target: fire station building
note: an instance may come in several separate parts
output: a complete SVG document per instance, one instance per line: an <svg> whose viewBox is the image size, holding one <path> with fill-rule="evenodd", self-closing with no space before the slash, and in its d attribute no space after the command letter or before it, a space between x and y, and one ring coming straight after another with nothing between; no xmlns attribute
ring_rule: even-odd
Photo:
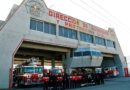
<svg viewBox="0 0 130 90"><path fill-rule="evenodd" d="M37 57L39 58L39 62L41 62L41 65L53 67L59 66L63 66L66 70L67 74L71 72L71 69L79 67L90 68L94 68L99 67L103 68L114 67L119 71L119 75L124 77L127 73L127 65L115 32L112 28L105 30L101 28L91 24L87 22L82 21L72 17L53 10L49 9L46 5L43 0L23 0L23 2L18 6L19 5L14 5L5 21L0 21L0 89L8 88L12 86L13 68L14 64L20 64L27 59L33 57Z"/></svg>

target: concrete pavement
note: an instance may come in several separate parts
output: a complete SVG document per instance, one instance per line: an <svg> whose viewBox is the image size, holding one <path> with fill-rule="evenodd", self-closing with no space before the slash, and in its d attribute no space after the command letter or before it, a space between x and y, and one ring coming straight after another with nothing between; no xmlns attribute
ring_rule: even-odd
<svg viewBox="0 0 130 90"><path fill-rule="evenodd" d="M114 78L112 79L107 79L104 85L99 85L90 87L86 87L75 89L69 89L72 90L130 90L130 78Z"/></svg>
<svg viewBox="0 0 130 90"><path fill-rule="evenodd" d="M107 79L105 80L105 84L103 85L91 86L85 87L74 89L68 89L71 90L130 90L130 76L129 78L125 78L121 77L123 78L117 78ZM43 90L42 87L28 88L30 87L26 88L22 88L12 89L13 90Z"/></svg>

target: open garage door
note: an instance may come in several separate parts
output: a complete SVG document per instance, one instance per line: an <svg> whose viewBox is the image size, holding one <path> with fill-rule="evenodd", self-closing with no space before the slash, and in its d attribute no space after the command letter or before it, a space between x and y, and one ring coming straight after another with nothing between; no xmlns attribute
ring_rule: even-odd
<svg viewBox="0 0 130 90"><path fill-rule="evenodd" d="M107 78L108 77L114 77L119 75L118 67L117 66L116 59L113 57L116 55L110 54L105 54L104 52L103 56L103 60L101 66L102 67L104 72Z"/></svg>
<svg viewBox="0 0 130 90"><path fill-rule="evenodd" d="M18 74L20 74L20 79L19 81L17 81L18 84L29 85L33 83L27 83L20 81L21 80L21 75L27 76L26 75L28 74L30 76L29 72L30 73L32 73L34 70L34 68L37 68L37 71L41 73L42 76L44 71L45 70L49 70L47 69L55 68L64 69L64 63L66 59L66 55L71 49L69 48L56 46L44 44L41 44L29 42L23 42L22 44L16 53L14 57L13 70L14 68L13 78L13 82L16 82L16 78L17 79L19 79ZM37 63L37 67L27 66L27 61L32 58L37 60L38 64ZM41 68L42 66L42 73L40 72ZM22 74L26 72L27 74ZM16 85L14 84L14 86L18 86ZM25 67L20 67L23 66Z"/></svg>

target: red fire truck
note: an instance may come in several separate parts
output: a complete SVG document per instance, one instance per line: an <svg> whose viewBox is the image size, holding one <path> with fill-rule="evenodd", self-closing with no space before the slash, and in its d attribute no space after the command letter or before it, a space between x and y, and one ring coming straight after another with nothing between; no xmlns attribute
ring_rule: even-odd
<svg viewBox="0 0 130 90"><path fill-rule="evenodd" d="M113 66L114 67L108 67L104 69L106 76L107 77L117 77L119 74L119 70L118 72L117 67Z"/></svg>
<svg viewBox="0 0 130 90"><path fill-rule="evenodd" d="M20 85L29 85L40 84L44 83L42 82L43 72L43 66L41 66L40 67L39 62L37 62L35 58L32 58L28 60L24 63L15 67L13 73L13 83L14 87L16 87Z"/></svg>

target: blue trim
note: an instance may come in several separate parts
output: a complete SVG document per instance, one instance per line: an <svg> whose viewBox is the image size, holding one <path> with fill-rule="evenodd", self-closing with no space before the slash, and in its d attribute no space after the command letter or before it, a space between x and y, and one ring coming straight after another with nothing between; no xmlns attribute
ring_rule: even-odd
<svg viewBox="0 0 130 90"><path fill-rule="evenodd" d="M74 50L74 56L102 56L101 50L100 52L99 50L92 48L78 48Z"/></svg>

